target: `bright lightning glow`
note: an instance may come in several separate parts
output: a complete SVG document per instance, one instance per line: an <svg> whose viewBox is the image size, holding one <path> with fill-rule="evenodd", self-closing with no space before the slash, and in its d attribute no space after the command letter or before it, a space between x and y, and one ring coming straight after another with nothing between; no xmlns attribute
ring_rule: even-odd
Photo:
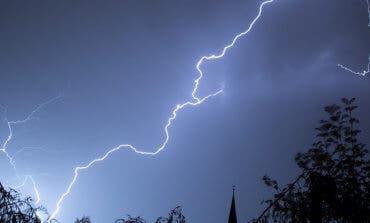
<svg viewBox="0 0 370 223"><path fill-rule="evenodd" d="M370 73L370 56L369 54L368 60L367 69L362 71L362 72L355 71L346 66L345 66L341 64L337 64L337 66L343 69L344 69L344 70L356 75L365 76ZM368 26L370 29L370 0L366 0L367 6L368 15L369 21Z"/></svg>
<svg viewBox="0 0 370 223"><path fill-rule="evenodd" d="M177 117L177 112L181 110L186 107L192 106L196 106L201 104L208 99L215 96L222 94L223 90L219 90L214 93L201 98L196 95L200 82L203 77L203 72L201 68L202 64L206 61L215 60L222 58L225 54L227 50L234 46L238 39L249 33L252 29L262 14L264 6L270 3L274 2L274 0L266 0L260 4L258 13L256 17L251 22L246 30L236 35L233 39L229 44L225 46L220 54L213 54L208 56L204 56L200 58L196 64L196 69L198 72L198 77L194 81L194 86L191 95L192 96L191 101L188 101L182 104L178 104L174 109L171 116L168 118L167 123L164 128L165 135L165 139L163 143L153 152L149 152L141 150L129 144L123 144L116 147L112 149L107 152L102 156L93 160L86 165L82 166L79 166L74 169L74 175L72 179L65 192L61 196L57 202L55 211L51 215L49 219L50 220L54 219L59 212L60 211L60 207L65 198L68 196L79 175L79 171L85 170L97 163L103 161L113 153L124 148L130 149L138 154L145 155L155 155L162 151L166 146L170 138L168 130L172 123Z"/></svg>

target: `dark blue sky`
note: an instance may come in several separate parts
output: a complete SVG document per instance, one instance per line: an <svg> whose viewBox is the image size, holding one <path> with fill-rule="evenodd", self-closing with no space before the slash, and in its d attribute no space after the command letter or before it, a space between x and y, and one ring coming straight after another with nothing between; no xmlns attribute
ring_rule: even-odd
<svg viewBox="0 0 370 223"><path fill-rule="evenodd" d="M249 35L239 40L223 59L205 64L203 68L205 75L199 88L199 95L204 96L223 85L225 93L197 107L182 110L170 130L171 138L166 149L155 157L141 156L129 151L119 151L105 161L81 173L69 196L63 202L57 218L64 222L71 222L78 216L89 215L94 222L113 222L116 218L127 214L140 215L151 221L180 204L189 222L227 222L232 185L237 184L236 199L239 219L244 222L256 216L262 208L259 202L270 195L260 179L266 173L286 184L298 172L294 162L294 153L308 149L315 135L314 129L318 121L324 117L323 106L338 101L343 97L357 97L360 108L357 113L361 121L363 142L369 144L370 117L370 76L359 77L337 68L336 63L343 63L358 71L365 68L370 50L370 32L365 0L277 0L265 8L263 15ZM215 1L183 0L139 1L131 0L109 1L9 1L0 2L0 105L7 108L6 118L16 121L25 117L39 104L61 94L62 98L41 109L30 122L14 127L14 136L7 149L11 155L25 147L35 147L39 150L26 150L15 157L19 174L33 174L40 192L41 202L52 212L59 197L66 189L73 176L73 167L85 164L119 144L129 143L149 151L164 141L163 128L174 106L190 99L196 73L195 64L201 56L219 52L238 33L244 30L256 15L261 1L255 0ZM0 181L6 182L15 176L4 154L0 154ZM1 143L9 136L4 113L0 127ZM23 194L34 196L30 182L20 190Z"/></svg>

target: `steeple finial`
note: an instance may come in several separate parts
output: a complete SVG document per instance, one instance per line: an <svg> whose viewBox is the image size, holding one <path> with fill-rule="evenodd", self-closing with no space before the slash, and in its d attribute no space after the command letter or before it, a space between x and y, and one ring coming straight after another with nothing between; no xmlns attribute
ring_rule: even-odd
<svg viewBox="0 0 370 223"><path fill-rule="evenodd" d="M229 214L229 218L228 223L237 223L237 216L236 212L235 199L234 194L235 196L235 185L233 185L233 193L231 205Z"/></svg>

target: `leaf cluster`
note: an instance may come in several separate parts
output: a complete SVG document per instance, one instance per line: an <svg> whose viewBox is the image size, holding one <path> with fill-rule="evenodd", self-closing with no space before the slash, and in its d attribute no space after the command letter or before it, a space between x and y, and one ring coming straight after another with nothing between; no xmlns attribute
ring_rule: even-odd
<svg viewBox="0 0 370 223"><path fill-rule="evenodd" d="M263 202L267 207L258 219L251 220L254 222L305 222L309 223L334 222L370 222L370 165L368 151L358 138L360 131L358 128L359 121L353 114L357 108L354 98L350 99L343 98L341 105L334 104L325 107L324 109L328 116L327 119L321 120L316 129L317 133L315 141L307 151L296 155L295 160L302 173L294 181L281 189L277 182L266 176L262 178L267 186L273 188L275 192L274 197Z"/></svg>

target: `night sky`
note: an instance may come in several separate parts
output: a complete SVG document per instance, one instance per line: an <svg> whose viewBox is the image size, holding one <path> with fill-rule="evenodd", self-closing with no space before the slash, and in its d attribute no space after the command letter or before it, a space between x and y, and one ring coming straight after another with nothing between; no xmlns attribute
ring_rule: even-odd
<svg viewBox="0 0 370 223"><path fill-rule="evenodd" d="M143 156L124 149L116 152L107 159L80 173L78 180L62 204L57 219L63 222L71 222L77 217L88 215L97 223L113 222L117 218L129 214L153 221L159 216L165 216L174 207L181 205L188 222L227 222L233 184L236 184L236 202L239 221L244 222L258 215L263 207L259 203L273 193L260 180L265 173L286 184L299 173L293 159L296 152L306 150L313 141L318 121L325 117L322 106L338 102L343 97L356 97L360 107L356 114L360 118L363 142L370 145L370 75L363 77L339 69L336 64L341 63L359 71L366 69L370 48L369 19L365 0L277 0L264 8L263 14L249 34L238 40L235 46L220 60L203 63L204 76L199 87L198 96L205 96L223 87L223 93L197 106L181 110L170 128L170 139L165 149L156 156ZM32 174L40 193L41 204L53 213L57 201L73 178L73 168L84 165L118 145L128 143L147 151L154 151L165 139L164 126L176 105L190 100L194 80L197 76L196 63L202 56L217 53L239 33L245 30L256 15L261 1L257 0L214 1L210 0L166 0L154 1L134 0L100 1L16 1L6 0L0 2L0 103L1 107L0 140L2 146L9 133L6 120L22 120L39 105L55 97L62 96L37 111L30 121L14 126L12 139L7 148L17 165L16 174L4 153L0 153L0 181L14 187L22 182L14 177ZM22 194L35 197L31 182L27 181L25 186L19 189Z"/></svg>

